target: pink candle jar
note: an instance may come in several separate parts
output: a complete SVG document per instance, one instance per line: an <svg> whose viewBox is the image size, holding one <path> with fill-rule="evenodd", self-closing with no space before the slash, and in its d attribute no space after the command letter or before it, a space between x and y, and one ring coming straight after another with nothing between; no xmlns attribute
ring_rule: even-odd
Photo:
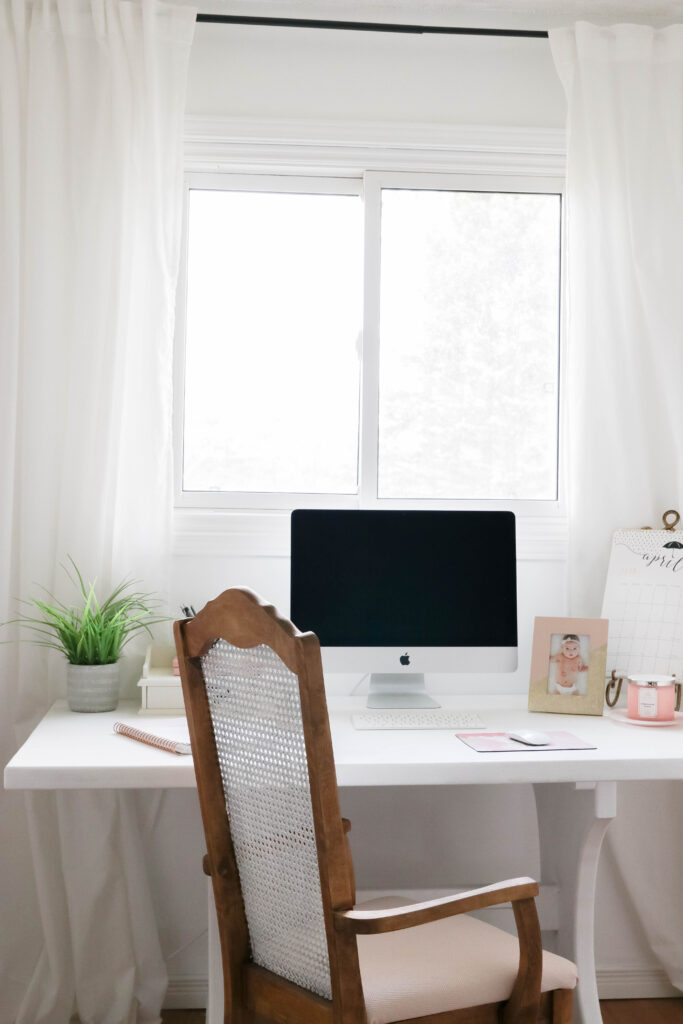
<svg viewBox="0 0 683 1024"><path fill-rule="evenodd" d="M634 720L656 722L673 721L676 704L676 690L678 686L674 676L654 675L634 675L628 677L628 704L627 717Z"/></svg>

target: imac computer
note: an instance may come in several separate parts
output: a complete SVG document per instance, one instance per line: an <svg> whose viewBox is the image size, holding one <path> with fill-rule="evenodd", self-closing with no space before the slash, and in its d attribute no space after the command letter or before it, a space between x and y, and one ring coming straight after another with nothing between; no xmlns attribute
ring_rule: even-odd
<svg viewBox="0 0 683 1024"><path fill-rule="evenodd" d="M325 673L371 673L368 708L439 707L425 691L424 673L472 673L514 671L517 664L516 548L514 514L500 511L434 511L294 510L291 520L291 619L301 631L313 631L320 641Z"/></svg>

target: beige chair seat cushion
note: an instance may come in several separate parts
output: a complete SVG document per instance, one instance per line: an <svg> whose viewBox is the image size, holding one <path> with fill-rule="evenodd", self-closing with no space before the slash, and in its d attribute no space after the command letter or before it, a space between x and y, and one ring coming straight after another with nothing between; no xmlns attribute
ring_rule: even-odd
<svg viewBox="0 0 683 1024"><path fill-rule="evenodd" d="M436 1013L506 1000L510 996L518 970L519 950L517 937L466 914L408 929L372 936L358 936L359 962L369 1024L384 1024ZM543 951L542 992L559 988L573 989L578 981L575 965L562 957ZM406 902L393 896L362 904L358 909L376 909L401 905Z"/></svg>

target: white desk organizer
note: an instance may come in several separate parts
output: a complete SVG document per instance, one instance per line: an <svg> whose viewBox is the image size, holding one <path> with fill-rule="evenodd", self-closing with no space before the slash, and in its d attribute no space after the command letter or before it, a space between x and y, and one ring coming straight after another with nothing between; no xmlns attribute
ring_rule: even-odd
<svg viewBox="0 0 683 1024"><path fill-rule="evenodd" d="M171 713L185 712L180 677L173 674L173 663L176 653L174 646L153 644L148 646L142 670L142 676L138 683L141 695L140 714L158 714L166 711Z"/></svg>

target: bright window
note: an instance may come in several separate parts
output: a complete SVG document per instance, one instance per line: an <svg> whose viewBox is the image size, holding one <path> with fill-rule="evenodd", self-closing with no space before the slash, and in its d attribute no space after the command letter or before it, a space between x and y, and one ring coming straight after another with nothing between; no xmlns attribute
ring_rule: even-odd
<svg viewBox="0 0 683 1024"><path fill-rule="evenodd" d="M371 173L361 179L217 177L209 184L191 185L188 198L185 305L179 318L183 331L178 504L242 508L447 503L465 500L484 502L556 501L558 492L558 424L561 195L537 184L523 189L440 176Z"/></svg>
<svg viewBox="0 0 683 1024"><path fill-rule="evenodd" d="M379 498L555 499L557 490L557 386L559 302L559 197L555 195L432 190L382 189L378 490Z"/></svg>
<svg viewBox="0 0 683 1024"><path fill-rule="evenodd" d="M192 189L189 198L189 210L183 461L183 490L199 492L293 492L356 493L358 486L359 367L361 319L362 211L358 195Z"/></svg>

